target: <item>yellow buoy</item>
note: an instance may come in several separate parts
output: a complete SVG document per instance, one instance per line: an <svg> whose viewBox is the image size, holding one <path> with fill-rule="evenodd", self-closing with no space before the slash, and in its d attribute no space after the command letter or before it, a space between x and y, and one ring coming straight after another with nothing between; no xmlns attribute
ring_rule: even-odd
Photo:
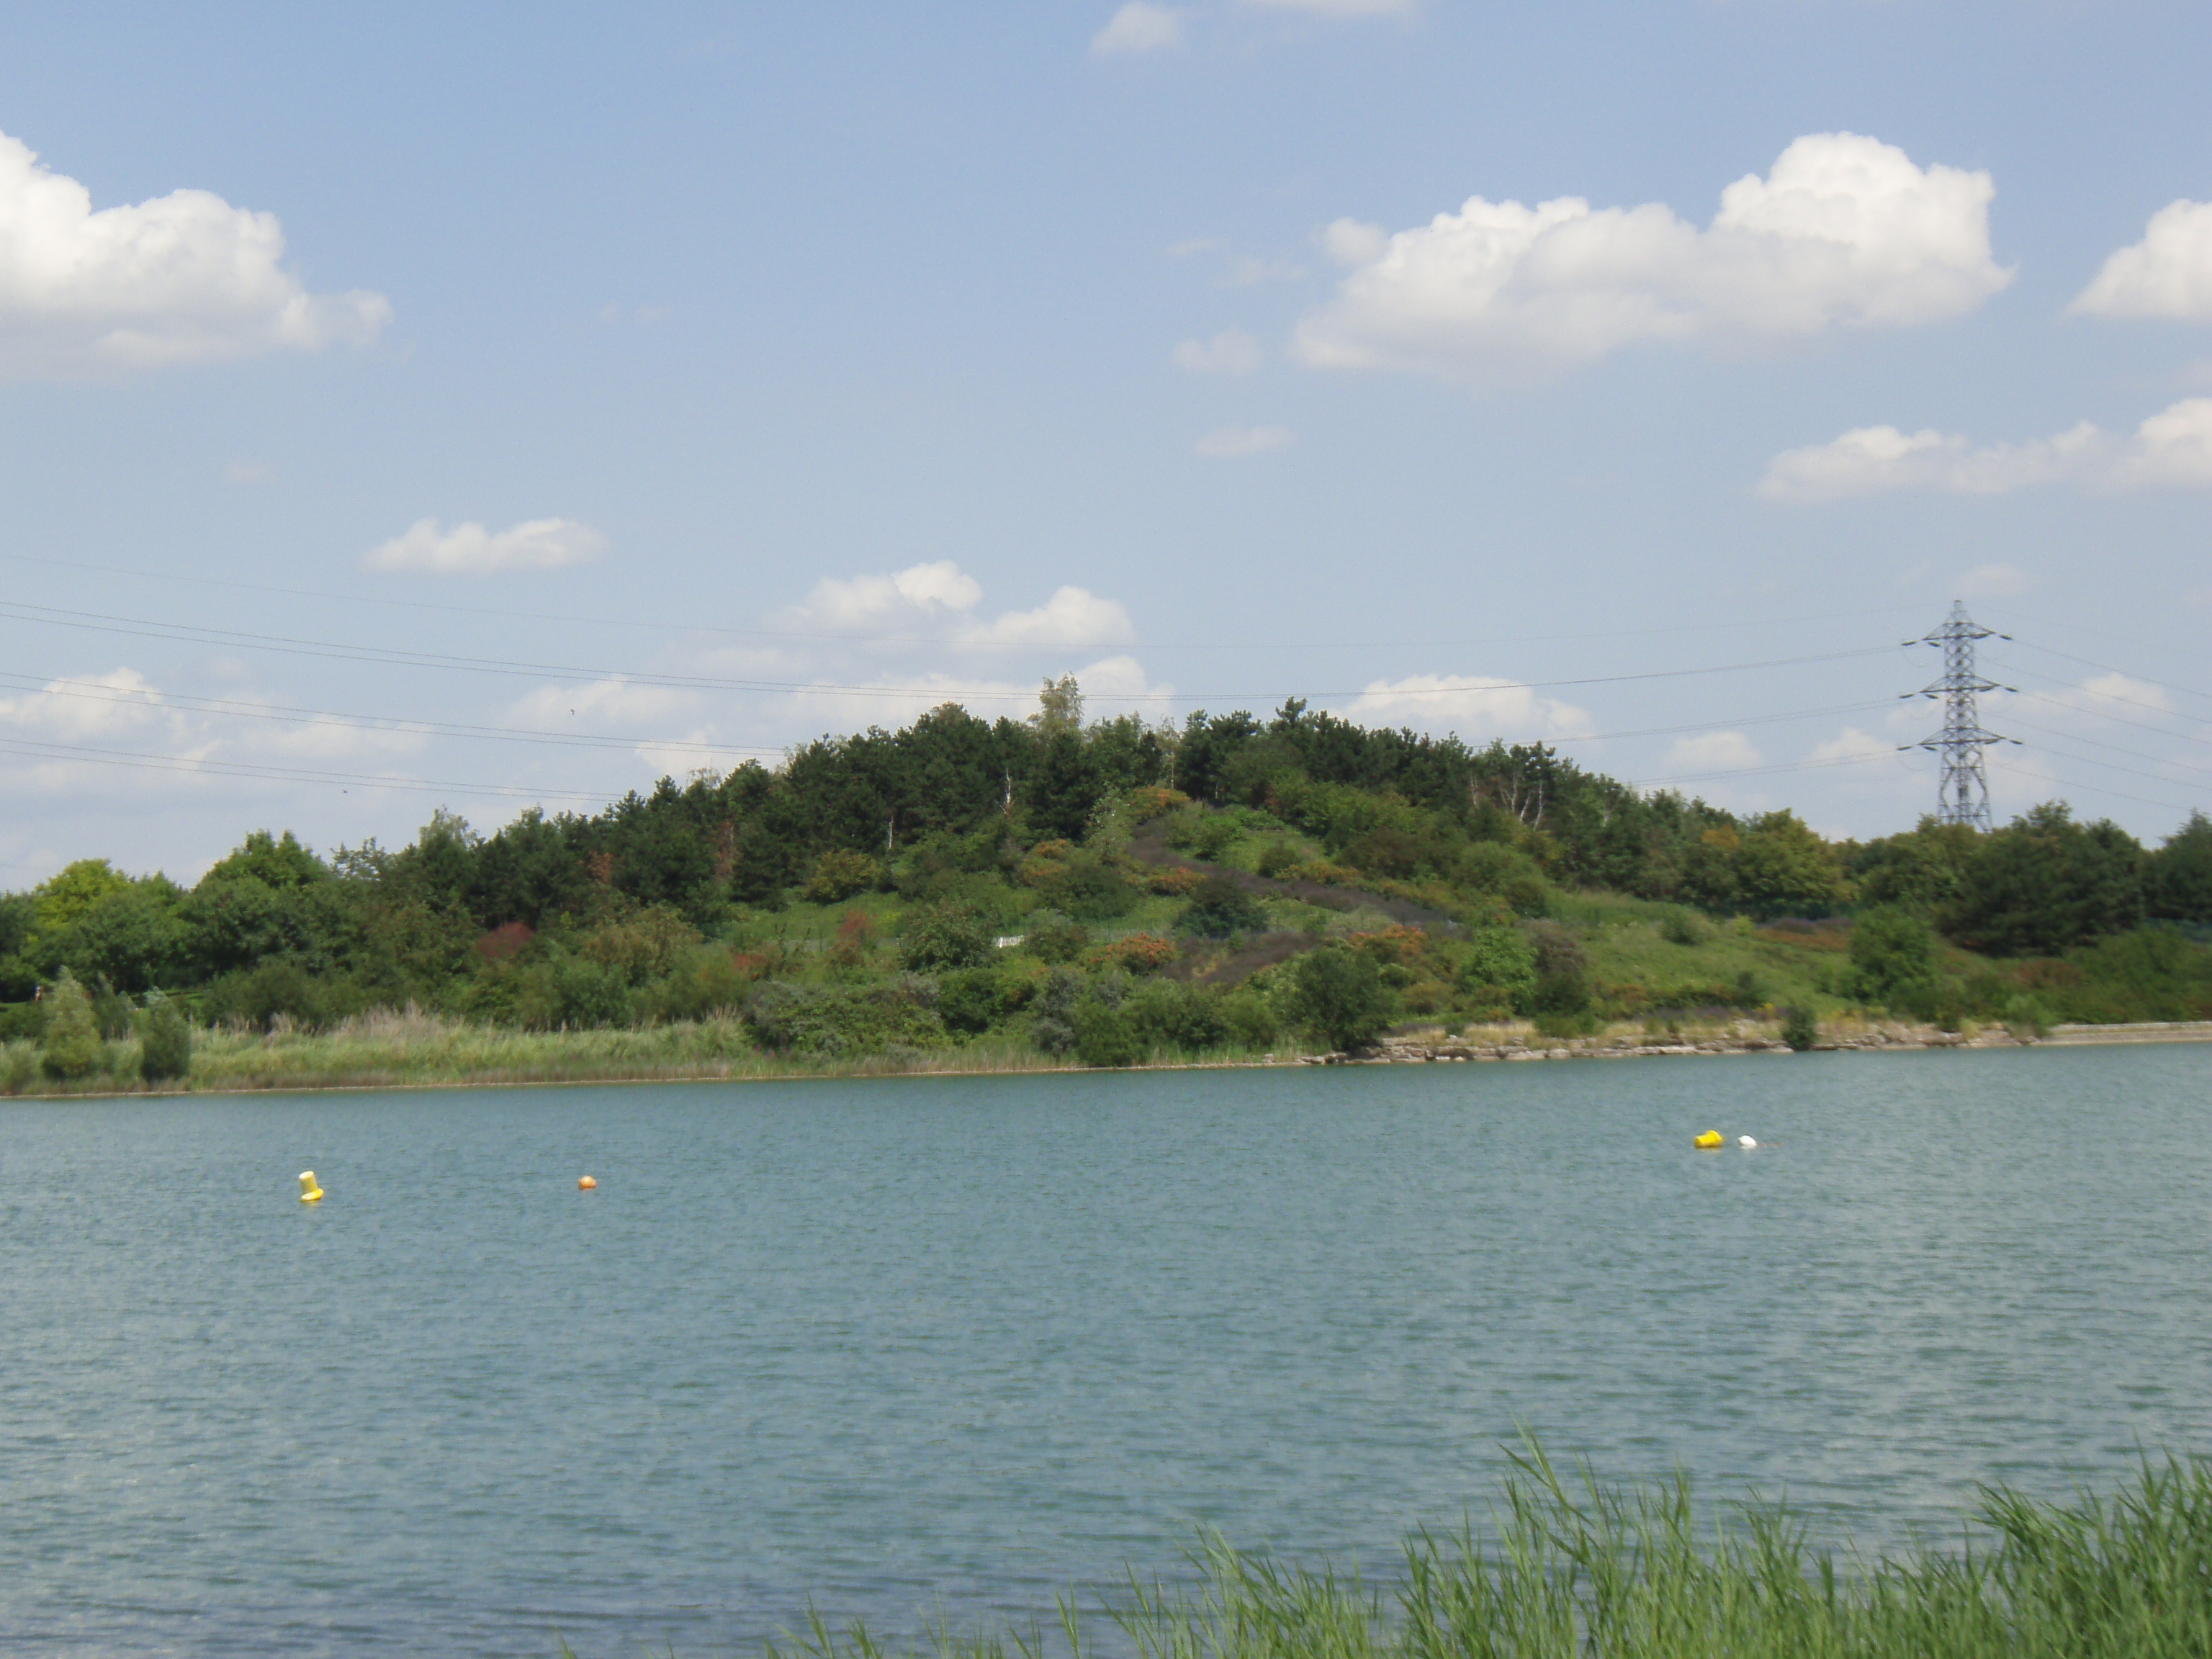
<svg viewBox="0 0 2212 1659"><path fill-rule="evenodd" d="M1712 1150L1722 1148L1724 1144L1724 1137L1717 1130L1709 1130L1696 1136L1692 1143L1698 1149Z"/></svg>
<svg viewBox="0 0 2212 1659"><path fill-rule="evenodd" d="M301 1201L312 1204L320 1201L325 1194L318 1184L314 1171L302 1171L298 1177L301 1183Z"/></svg>
<svg viewBox="0 0 2212 1659"><path fill-rule="evenodd" d="M585 1175L580 1178L578 1184L580 1190L595 1190L599 1184L594 1177L589 1175Z"/></svg>

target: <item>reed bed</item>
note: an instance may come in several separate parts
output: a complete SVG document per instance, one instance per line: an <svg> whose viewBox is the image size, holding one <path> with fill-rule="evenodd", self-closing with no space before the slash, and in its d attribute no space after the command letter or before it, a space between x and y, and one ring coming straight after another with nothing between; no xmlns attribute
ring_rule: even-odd
<svg viewBox="0 0 2212 1659"><path fill-rule="evenodd" d="M1045 1054L1012 1037L931 1048L898 1048L841 1057L763 1053L737 1017L639 1027L545 1031L467 1022L412 1008L368 1012L314 1032L295 1029L280 1018L271 1030L220 1027L195 1033L190 1075L184 1084L147 1085L138 1079L138 1042L134 1039L106 1042L92 1073L61 1082L41 1073L35 1045L27 1042L0 1044L0 1096L35 1096L486 1085L1048 1072L1067 1069L1072 1062ZM1153 1064L1187 1064L1182 1056L1163 1052ZM1215 1053L1210 1063L1237 1063L1247 1056Z"/></svg>
<svg viewBox="0 0 2212 1659"><path fill-rule="evenodd" d="M1685 1479L1627 1487L1604 1486L1583 1467L1568 1480L1534 1448L1521 1456L1486 1529L1415 1535L1394 1585L1373 1586L1357 1574L1297 1567L1206 1537L1189 1557L1192 1571L1176 1588L1131 1578L1103 1614L1138 1659L2197 1659L2212 1653L2212 1462L2149 1460L2115 1491L2044 1503L2005 1487L1988 1488L1954 1547L1924 1544L1875 1559L1813 1547L1805 1523L1783 1504L1752 1502L1701 1522ZM1090 1638L1073 1603L1063 1601L1052 1626L963 1638L940 1629L921 1648L942 1659L1043 1659L1048 1648L1082 1659ZM819 1621L769 1659L884 1659L890 1650L861 1625L836 1630Z"/></svg>

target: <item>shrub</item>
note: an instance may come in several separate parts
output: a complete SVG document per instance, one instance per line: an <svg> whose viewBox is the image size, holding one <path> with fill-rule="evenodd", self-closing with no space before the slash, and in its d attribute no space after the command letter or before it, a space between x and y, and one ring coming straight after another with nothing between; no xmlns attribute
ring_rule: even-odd
<svg viewBox="0 0 2212 1659"><path fill-rule="evenodd" d="M1194 1053L1218 1048L1229 1039L1230 1029L1216 994L1202 989L1170 981L1152 981L1133 993L1121 1005L1139 1041L1147 1047L1168 1047Z"/></svg>
<svg viewBox="0 0 2212 1659"><path fill-rule="evenodd" d="M1781 1030L1782 1039L1793 1051L1802 1052L1814 1048L1819 1039L1817 1022L1810 1009L1792 1006L1786 1013Z"/></svg>
<svg viewBox="0 0 2212 1659"><path fill-rule="evenodd" d="M842 902L877 884L882 869L874 859L846 849L830 849L818 856L802 889L802 896L810 902L826 905Z"/></svg>
<svg viewBox="0 0 2212 1659"><path fill-rule="evenodd" d="M1850 971L1846 980L1849 995L1923 1019L1936 1017L1942 994L1934 931L1924 920L1903 908L1883 907L1865 913L1854 925L1850 946Z"/></svg>
<svg viewBox="0 0 2212 1659"><path fill-rule="evenodd" d="M973 1036L985 1032L1006 1012L1007 995L1004 977L995 968L960 969L945 975L940 979L937 1012L945 1029L956 1034Z"/></svg>
<svg viewBox="0 0 2212 1659"><path fill-rule="evenodd" d="M1301 862L1300 852L1287 840L1280 836L1271 839L1261 850L1254 864L1257 873L1267 878L1278 878Z"/></svg>
<svg viewBox="0 0 2212 1659"><path fill-rule="evenodd" d="M1187 898L1205 879L1200 872L1182 866L1153 872L1146 877L1148 890L1156 894Z"/></svg>
<svg viewBox="0 0 2212 1659"><path fill-rule="evenodd" d="M146 1012L140 1024L141 1042L139 1065L141 1077L149 1084L181 1079L189 1073L193 1039L190 1024L174 1002L163 999L155 1003Z"/></svg>
<svg viewBox="0 0 2212 1659"><path fill-rule="evenodd" d="M53 988L46 1032L40 1051L40 1066L47 1077L58 1081L84 1078L94 1070L100 1057L100 1042L90 999L84 988L65 971Z"/></svg>
<svg viewBox="0 0 2212 1659"><path fill-rule="evenodd" d="M1584 956L1578 940L1564 928L1553 924L1538 924L1531 928L1534 957L1534 982L1528 999L1528 1012L1541 1014L1579 1014L1589 1009L1590 999Z"/></svg>
<svg viewBox="0 0 2212 1659"><path fill-rule="evenodd" d="M841 921L836 937L826 951L826 958L833 967L848 969L860 968L866 963L873 951L877 929L874 923L866 913L855 909L848 912Z"/></svg>
<svg viewBox="0 0 2212 1659"><path fill-rule="evenodd" d="M1231 1042L1242 1048L1252 1050L1265 1049L1276 1042L1280 1024L1274 1009L1267 998L1250 988L1240 988L1222 998L1218 1006Z"/></svg>
<svg viewBox="0 0 2212 1659"><path fill-rule="evenodd" d="M1091 945L1091 933L1078 923L1064 921L1047 922L1032 927L1024 938L1025 947L1042 960L1051 963L1072 963Z"/></svg>
<svg viewBox="0 0 2212 1659"><path fill-rule="evenodd" d="M980 966L992 960L995 938L981 916L966 905L942 903L920 905L906 912L900 927L902 956L907 968L921 972Z"/></svg>
<svg viewBox="0 0 2212 1659"><path fill-rule="evenodd" d="M1090 952L1085 960L1091 965L1121 969L1134 975L1154 974L1175 960L1178 951L1171 940L1152 933L1136 933L1112 942Z"/></svg>
<svg viewBox="0 0 2212 1659"><path fill-rule="evenodd" d="M1129 1015L1122 1010L1093 999L1079 1003L1073 1012L1073 1048L1077 1058L1086 1066L1115 1067L1135 1065L1146 1057L1146 1048Z"/></svg>
<svg viewBox="0 0 2212 1659"><path fill-rule="evenodd" d="M1053 969L1030 999L1031 1038L1041 1050L1053 1055L1065 1054L1075 1047L1077 1036L1075 1015L1084 984L1079 975L1066 968Z"/></svg>
<svg viewBox="0 0 2212 1659"><path fill-rule="evenodd" d="M1389 1024L1390 1001L1377 964L1370 957L1339 947L1325 946L1300 957L1292 977L1291 998L1298 1022L1334 1049L1350 1050L1370 1042Z"/></svg>
<svg viewBox="0 0 2212 1659"><path fill-rule="evenodd" d="M945 1030L933 1006L935 988L910 975L888 984L856 989L769 981L758 988L745 1018L763 1047L781 1051L827 1057L878 1052L895 1044L917 1048L943 1047Z"/></svg>
<svg viewBox="0 0 2212 1659"><path fill-rule="evenodd" d="M1229 875L1210 874L1200 882L1176 925L1177 932L1198 937L1221 939L1264 927L1267 917L1256 901Z"/></svg>
<svg viewBox="0 0 2212 1659"><path fill-rule="evenodd" d="M1676 907L1668 910L1659 923L1661 936L1670 943L1685 947L1694 947L1705 943L1711 936L1711 929L1698 914L1686 908Z"/></svg>
<svg viewBox="0 0 2212 1659"><path fill-rule="evenodd" d="M1502 927L1476 929L1468 938L1468 953L1458 975L1458 988L1479 1011L1494 1017L1529 1006L1536 988L1536 950L1518 929Z"/></svg>

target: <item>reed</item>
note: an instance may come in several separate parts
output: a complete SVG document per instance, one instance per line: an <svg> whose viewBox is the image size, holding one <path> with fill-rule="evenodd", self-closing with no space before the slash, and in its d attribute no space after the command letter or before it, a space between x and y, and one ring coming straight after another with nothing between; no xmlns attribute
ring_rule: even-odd
<svg viewBox="0 0 2212 1659"><path fill-rule="evenodd" d="M1415 1535L1393 1585L1240 1552L1217 1537L1203 1538L1177 1587L1131 1578L1104 1614L1140 1659L2200 1659L2212 1650L2212 1462L2148 1460L2116 1491L2045 1503L2003 1487L1988 1488L1953 1549L1923 1544L1875 1559L1813 1547L1805 1523L1782 1504L1746 1503L1716 1522L1700 1521L1685 1479L1626 1487L1601 1484L1585 1466L1567 1479L1534 1446L1522 1454L1486 1528ZM1064 1601L1053 1627L964 1638L941 1629L921 1645L942 1659L1042 1659L1048 1646L1082 1659L1086 1637L1073 1606ZM889 1650L861 1625L835 1631L819 1621L769 1659L881 1659Z"/></svg>

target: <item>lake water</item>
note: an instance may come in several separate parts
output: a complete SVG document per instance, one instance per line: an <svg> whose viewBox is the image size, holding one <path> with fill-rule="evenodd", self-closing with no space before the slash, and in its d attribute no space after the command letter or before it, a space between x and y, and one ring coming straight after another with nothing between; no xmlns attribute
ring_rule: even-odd
<svg viewBox="0 0 2212 1659"><path fill-rule="evenodd" d="M910 1633L938 1609L968 1624L1136 1567L1170 1572L1200 1522L1250 1544L1385 1567L1402 1533L1485 1502L1520 1425L1621 1477L1686 1468L1711 1497L1788 1490L1827 1535L1895 1542L1901 1526L1953 1527L1981 1479L2059 1494L2151 1449L2212 1451L2212 1046L1965 1052L0 1104L0 1649L40 1654L551 1655L558 1631L586 1658L672 1643L679 1657L746 1650L817 1605ZM1772 1151L1697 1154L1688 1139L1707 1126L1783 1142ZM312 1166L330 1196L303 1207L294 1176Z"/></svg>

